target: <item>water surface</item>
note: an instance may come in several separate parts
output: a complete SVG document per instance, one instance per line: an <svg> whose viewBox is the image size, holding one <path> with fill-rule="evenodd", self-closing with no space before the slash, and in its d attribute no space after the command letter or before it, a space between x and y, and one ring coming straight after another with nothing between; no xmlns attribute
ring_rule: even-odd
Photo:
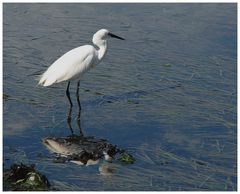
<svg viewBox="0 0 240 194"><path fill-rule="evenodd" d="M60 190L237 190L237 184L237 18L237 4L89 4L5 4L3 6L3 137L4 144L3 161L6 167L14 162L35 163L37 170L45 174L53 185ZM48 136L66 136L71 134L67 124L68 102L65 95L66 83L58 84L48 88L37 87L37 76L44 72L48 66L68 50L81 45L91 43L92 35L101 28L106 28L118 35L124 37L125 41L114 39L109 40L109 50L103 62L86 74L81 82L80 94L82 107L81 124L85 134L106 139L122 148L126 148L137 158L134 165L104 164L82 167L69 163L62 164L53 163L49 152L42 144L40 140ZM74 103L72 128L78 133L76 121L77 111L75 96L76 82L70 86ZM99 166L103 167L107 165L117 170L110 177L99 174Z"/></svg>

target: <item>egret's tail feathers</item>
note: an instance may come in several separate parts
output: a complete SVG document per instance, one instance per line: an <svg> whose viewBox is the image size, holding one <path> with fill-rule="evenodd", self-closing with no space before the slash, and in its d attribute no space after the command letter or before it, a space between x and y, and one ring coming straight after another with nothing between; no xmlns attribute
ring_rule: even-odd
<svg viewBox="0 0 240 194"><path fill-rule="evenodd" d="M43 86L45 82L45 79L43 79L43 75L40 75L38 79L38 85L39 85Z"/></svg>
<svg viewBox="0 0 240 194"><path fill-rule="evenodd" d="M48 78L43 74L40 78L38 84L38 85L45 86L49 86L53 84L53 82L54 84L56 80L52 78Z"/></svg>

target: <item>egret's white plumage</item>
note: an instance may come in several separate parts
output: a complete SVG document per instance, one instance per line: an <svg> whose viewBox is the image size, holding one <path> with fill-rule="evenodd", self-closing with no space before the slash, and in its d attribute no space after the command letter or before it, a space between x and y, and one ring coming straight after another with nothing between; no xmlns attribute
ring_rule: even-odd
<svg viewBox="0 0 240 194"><path fill-rule="evenodd" d="M45 86L49 86L55 83L58 83L64 81L69 81L77 79L80 79L81 75L90 68L94 66L94 61L96 65L99 60L97 60L98 51L92 46L90 45L86 45L84 46L78 47L69 51L62 56L53 63L41 77L39 84Z"/></svg>
<svg viewBox="0 0 240 194"><path fill-rule="evenodd" d="M124 40L124 39L115 35L111 33L106 29L102 29L95 33L92 40L97 49L91 45L86 45L75 48L69 51L62 56L53 63L41 77L39 81L39 85L45 86L49 86L55 83L58 83L64 81L80 80L83 74L91 68L95 66L102 60L106 53L107 49L107 38L112 37Z"/></svg>
<svg viewBox="0 0 240 194"><path fill-rule="evenodd" d="M58 59L48 68L46 72L41 75L40 79L38 84L44 86L49 86L55 83L63 82L64 81L68 81L68 84L66 92L70 105L69 116L71 113L71 109L73 105L71 99L69 89L70 81L74 80L78 80L76 95L77 93L77 100L79 108L79 113L81 108L79 97L79 91L80 79L85 72L91 68L95 66L102 60L106 53L107 49L107 38L112 37L124 40L124 39L111 33L107 29L102 29L94 34L92 41L97 48L91 45L86 45L72 49L66 53ZM80 118L80 113L78 117ZM70 116L69 117L71 120Z"/></svg>

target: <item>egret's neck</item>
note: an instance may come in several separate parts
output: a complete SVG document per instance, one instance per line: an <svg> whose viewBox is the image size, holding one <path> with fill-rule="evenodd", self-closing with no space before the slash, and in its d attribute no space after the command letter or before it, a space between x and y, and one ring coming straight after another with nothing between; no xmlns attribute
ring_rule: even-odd
<svg viewBox="0 0 240 194"><path fill-rule="evenodd" d="M93 39L93 44L97 46L99 48L97 52L98 52L98 59L99 61L102 60L106 53L107 49L107 41L102 39L96 38L96 36L94 36Z"/></svg>
<svg viewBox="0 0 240 194"><path fill-rule="evenodd" d="M107 49L107 42L108 41L104 40L103 39L102 44L96 45L99 47L98 54L98 59L101 60L102 60L106 53Z"/></svg>

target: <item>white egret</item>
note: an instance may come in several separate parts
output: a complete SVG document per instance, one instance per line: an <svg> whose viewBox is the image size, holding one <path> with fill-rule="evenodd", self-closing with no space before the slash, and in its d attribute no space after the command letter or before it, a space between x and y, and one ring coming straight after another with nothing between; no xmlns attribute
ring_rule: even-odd
<svg viewBox="0 0 240 194"><path fill-rule="evenodd" d="M106 53L107 49L107 38L111 37L123 40L125 39L111 33L105 29L101 29L94 34L92 41L97 48L91 45L86 45L75 48L69 51L62 56L53 63L41 76L38 84L44 86L49 86L55 83L63 82L64 81L68 81L68 85L67 87L66 94L70 103L71 108L72 104L69 91L70 81L77 80L77 89L76 93L79 110L81 110L81 107L79 97L79 91L80 79L84 73L101 62Z"/></svg>

